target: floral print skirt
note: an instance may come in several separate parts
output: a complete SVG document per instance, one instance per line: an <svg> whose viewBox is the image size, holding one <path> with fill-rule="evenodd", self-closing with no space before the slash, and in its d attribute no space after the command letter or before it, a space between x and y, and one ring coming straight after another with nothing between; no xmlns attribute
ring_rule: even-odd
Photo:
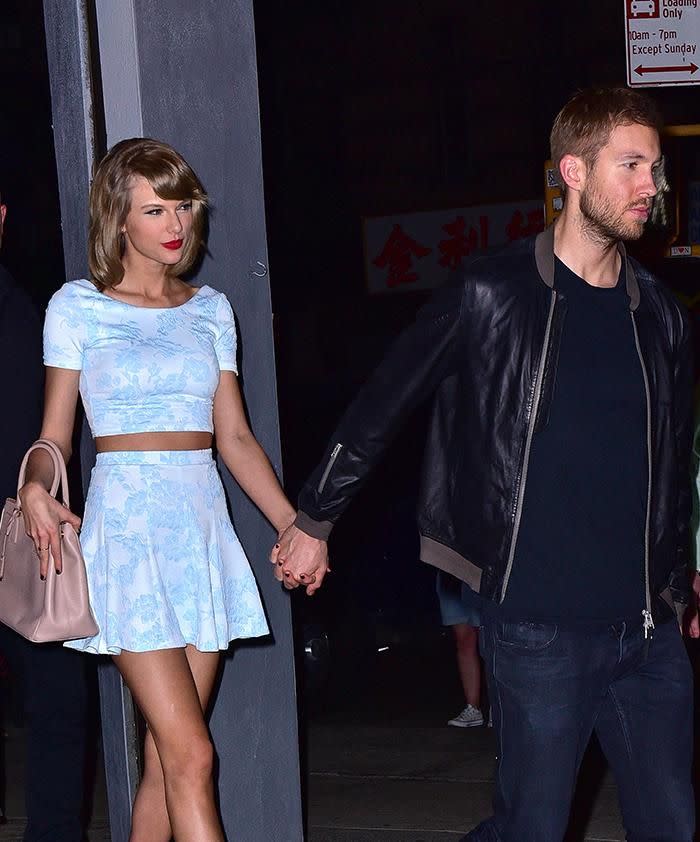
<svg viewBox="0 0 700 842"><path fill-rule="evenodd" d="M91 480L81 534L81 543L86 563L91 605L100 630L95 637L65 642L67 647L91 653L119 654L122 649L138 652L193 645L201 651L225 650L233 639L267 635L268 628L254 576L229 518L223 487L210 450L182 451L111 452L98 454Z"/></svg>

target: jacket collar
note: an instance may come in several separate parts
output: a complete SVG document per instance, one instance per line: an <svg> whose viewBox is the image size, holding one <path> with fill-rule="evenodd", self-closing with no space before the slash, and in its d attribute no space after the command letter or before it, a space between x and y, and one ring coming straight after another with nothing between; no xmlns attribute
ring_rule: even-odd
<svg viewBox="0 0 700 842"><path fill-rule="evenodd" d="M535 258L538 271L545 284L550 288L554 288L554 273L555 269L554 252L554 225L552 224L536 237L535 244ZM624 244L620 241L618 248L625 270L626 287L630 302L630 310L636 310L640 301L639 287L634 270L627 256Z"/></svg>

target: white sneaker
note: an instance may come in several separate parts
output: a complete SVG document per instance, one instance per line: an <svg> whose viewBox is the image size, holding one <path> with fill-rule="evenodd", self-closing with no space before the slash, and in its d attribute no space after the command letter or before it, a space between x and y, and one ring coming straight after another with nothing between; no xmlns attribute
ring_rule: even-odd
<svg viewBox="0 0 700 842"><path fill-rule="evenodd" d="M448 721L447 725L462 728L466 728L480 726L484 723L482 712L476 707L468 703L467 706L454 718Z"/></svg>

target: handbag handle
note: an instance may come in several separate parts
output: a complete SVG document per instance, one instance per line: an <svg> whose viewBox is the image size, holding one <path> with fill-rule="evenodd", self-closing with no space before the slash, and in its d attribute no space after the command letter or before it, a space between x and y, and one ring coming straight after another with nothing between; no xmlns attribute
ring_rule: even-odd
<svg viewBox="0 0 700 842"><path fill-rule="evenodd" d="M27 465L31 453L35 450L44 450L50 454L53 463L54 471L50 493L52 497L56 498L60 487L63 505L70 510L69 492L66 466L62 453L55 443L47 439L38 439L28 449L22 461L19 473L17 499L19 503L19 490L25 483Z"/></svg>

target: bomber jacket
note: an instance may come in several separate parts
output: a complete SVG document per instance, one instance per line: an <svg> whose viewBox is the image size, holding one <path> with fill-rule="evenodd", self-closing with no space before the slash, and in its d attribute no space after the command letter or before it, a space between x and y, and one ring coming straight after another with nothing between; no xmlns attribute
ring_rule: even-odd
<svg viewBox="0 0 700 842"><path fill-rule="evenodd" d="M418 516L423 560L459 578L488 599L501 603L508 588L523 507L532 437L546 425L556 377L559 344L566 318L567 300L554 286L554 238L552 226L537 237L518 242L497 255L475 259L457 283L440 290L419 313L414 324L402 333L342 418L322 460L300 492L297 527L324 540L409 412L433 392L435 396L424 461ZM692 369L688 321L681 304L646 270L620 247L629 308L646 391L648 472L644 559L639 568L646 590L644 630L680 611L688 600L689 524L691 501Z"/></svg>

